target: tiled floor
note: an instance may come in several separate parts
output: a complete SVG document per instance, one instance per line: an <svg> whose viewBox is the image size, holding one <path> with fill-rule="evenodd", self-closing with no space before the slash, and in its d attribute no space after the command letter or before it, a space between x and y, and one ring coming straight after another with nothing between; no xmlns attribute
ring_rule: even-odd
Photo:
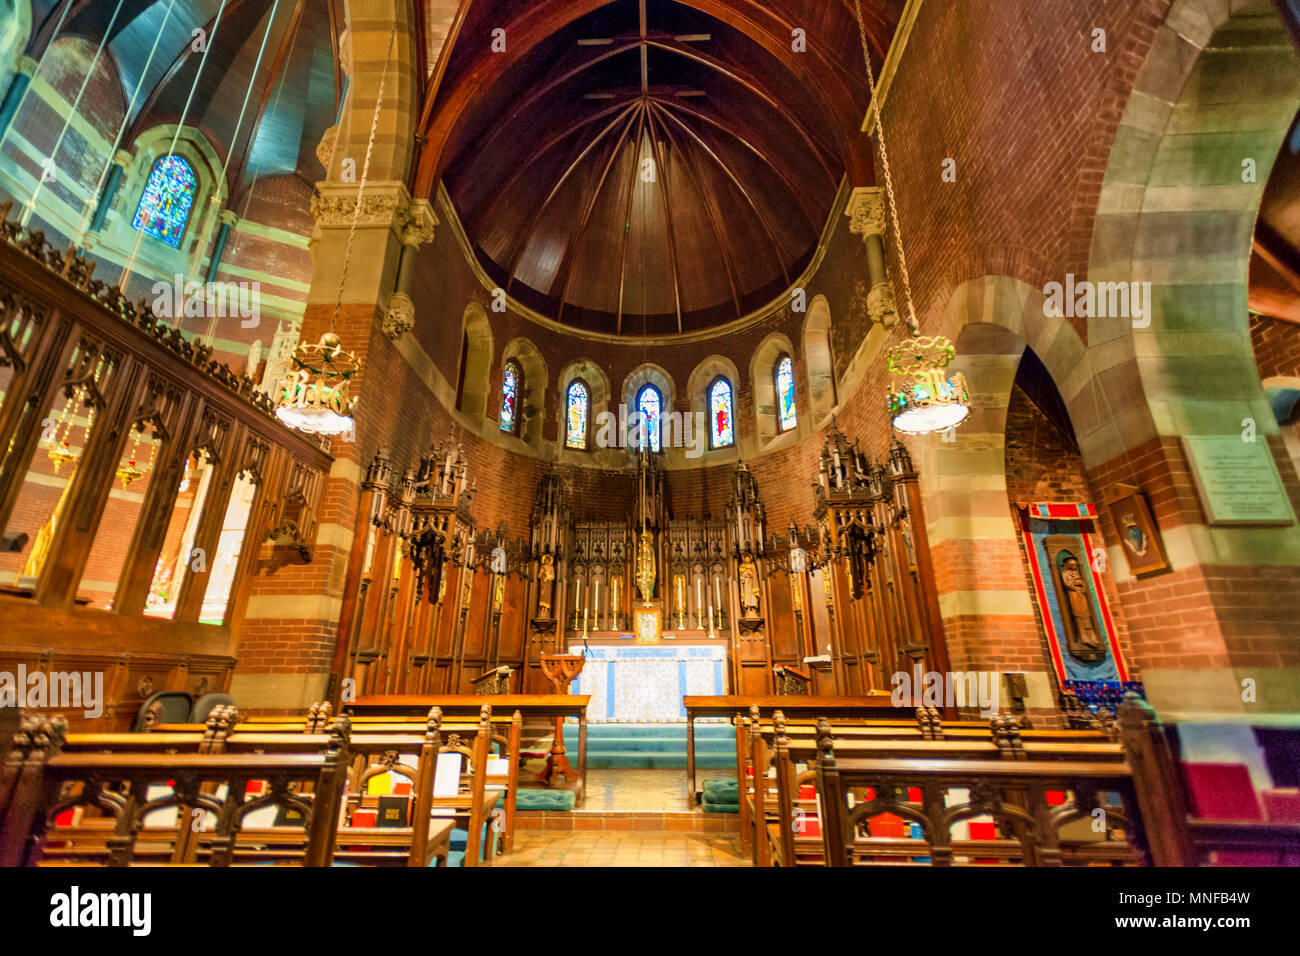
<svg viewBox="0 0 1300 956"><path fill-rule="evenodd" d="M587 793L584 810L681 810L686 808L687 773L681 769L602 769L590 768L587 773ZM735 772L721 771L699 772L696 786L702 788L705 779L716 778L735 779Z"/></svg>
<svg viewBox="0 0 1300 956"><path fill-rule="evenodd" d="M588 769L586 802L578 812L521 813L516 823L514 853L498 858L494 865L513 866L638 866L642 867L749 866L749 859L741 855L736 815L687 810L686 775L683 769L594 769ZM723 770L700 773L696 786L713 777L735 778Z"/></svg>
<svg viewBox="0 0 1300 956"><path fill-rule="evenodd" d="M635 867L748 866L750 861L741 855L739 840L734 834L662 833L640 833L631 831L575 832L521 831L516 832L514 853L496 858L493 866Z"/></svg>

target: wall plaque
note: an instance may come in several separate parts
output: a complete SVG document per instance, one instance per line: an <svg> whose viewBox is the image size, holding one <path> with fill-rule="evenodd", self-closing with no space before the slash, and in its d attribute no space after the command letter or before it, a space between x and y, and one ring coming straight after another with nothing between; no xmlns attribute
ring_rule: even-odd
<svg viewBox="0 0 1300 956"><path fill-rule="evenodd" d="M1295 523L1295 517L1267 440L1249 442L1234 434L1225 436L1184 436L1182 442L1208 522L1212 525L1289 525Z"/></svg>

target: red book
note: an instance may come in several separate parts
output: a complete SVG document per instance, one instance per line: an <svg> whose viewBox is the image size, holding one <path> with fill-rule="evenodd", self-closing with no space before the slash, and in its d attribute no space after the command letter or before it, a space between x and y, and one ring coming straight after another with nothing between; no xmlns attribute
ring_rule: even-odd
<svg viewBox="0 0 1300 956"><path fill-rule="evenodd" d="M73 807L66 810L55 816L55 825L61 827L73 826L74 820L74 815L77 808Z"/></svg>
<svg viewBox="0 0 1300 956"><path fill-rule="evenodd" d="M809 815L804 815L797 820L797 825L796 832L798 836L811 837L821 837L820 821L817 817Z"/></svg>
<svg viewBox="0 0 1300 956"><path fill-rule="evenodd" d="M919 788L908 788L908 793L907 802L911 802L918 803L922 802L922 795Z"/></svg>
<svg viewBox="0 0 1300 956"><path fill-rule="evenodd" d="M1276 788L1262 791L1262 796L1266 818L1271 822L1284 823L1300 823L1300 788Z"/></svg>
<svg viewBox="0 0 1300 956"><path fill-rule="evenodd" d="M354 811L351 820L350 825L354 827L371 828L375 827L377 822L377 809L361 808Z"/></svg>
<svg viewBox="0 0 1300 956"><path fill-rule="evenodd" d="M811 800L816 798L816 790L815 785L809 784L804 784L799 786L799 798L805 800Z"/></svg>
<svg viewBox="0 0 1300 956"><path fill-rule="evenodd" d="M1046 792L1046 801L1049 806L1063 805L1065 802L1065 792L1050 790Z"/></svg>
<svg viewBox="0 0 1300 956"><path fill-rule="evenodd" d="M996 839L995 822L988 822L970 821L969 828L970 839L975 840L992 840Z"/></svg>
<svg viewBox="0 0 1300 956"><path fill-rule="evenodd" d="M1209 763L1186 763L1183 768L1195 817L1211 820L1262 820L1262 812L1247 767L1241 764Z"/></svg>
<svg viewBox="0 0 1300 956"><path fill-rule="evenodd" d="M869 836L876 837L901 838L905 836L904 821L896 815L887 813L868 819Z"/></svg>
<svg viewBox="0 0 1300 956"><path fill-rule="evenodd" d="M400 796L410 796L412 788L412 784L408 781L404 782L395 783L393 789L393 795Z"/></svg>

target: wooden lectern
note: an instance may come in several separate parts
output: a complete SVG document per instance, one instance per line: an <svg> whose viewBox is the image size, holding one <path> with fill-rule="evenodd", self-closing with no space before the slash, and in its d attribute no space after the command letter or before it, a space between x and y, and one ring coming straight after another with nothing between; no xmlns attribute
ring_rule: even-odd
<svg viewBox="0 0 1300 956"><path fill-rule="evenodd" d="M557 694L567 694L571 683L582 671L586 659L582 655L543 654L540 659L543 673L553 685ZM547 783L553 783L557 777L562 777L570 784L580 779L578 773L567 758L563 740L564 716L556 716L554 741L544 769L535 779Z"/></svg>

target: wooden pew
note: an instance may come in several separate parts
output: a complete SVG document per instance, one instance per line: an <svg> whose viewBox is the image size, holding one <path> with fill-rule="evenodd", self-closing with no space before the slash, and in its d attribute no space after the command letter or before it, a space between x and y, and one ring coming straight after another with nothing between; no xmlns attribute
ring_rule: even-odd
<svg viewBox="0 0 1300 956"><path fill-rule="evenodd" d="M1147 702L1130 693L1119 709L1121 738L1133 773L1140 809L1147 823L1146 834L1153 863L1158 866L1203 866L1212 863L1215 851L1247 852L1262 858L1272 856L1280 864L1300 854L1300 825L1246 821L1209 820L1192 817L1172 727L1164 726Z"/></svg>
<svg viewBox="0 0 1300 956"><path fill-rule="evenodd" d="M522 717L517 711L511 718L499 718L494 726L489 705L480 705L479 721L444 717L436 706L420 722L391 718L354 724L350 750L352 755L344 823L336 856L341 861L379 864L396 862L399 855L408 866L425 866L435 856L445 864L454 819L464 820L466 828L480 834L484 823L493 815L486 799L487 787L505 792L503 840L507 851L512 848ZM330 714L328 704L313 706L306 719L292 716L251 720L232 725L218 713L213 746L226 751L256 750L280 753L296 749L319 736L312 731ZM378 807L378 799L367 795L368 781L382 773L395 773L410 781L413 798L408 827L358 827L350 824L357 809ZM431 816L434 806L433 789L438 754L455 748L468 758L473 771L463 776L469 786L485 792L480 806L454 800L441 804L458 810L450 820ZM494 745L507 762L508 773L491 775L482 771L486 759L476 759L480 744L489 755ZM479 856L467 857L467 865L480 865ZM420 820L430 821L426 833L417 826ZM402 756L414 757L414 765L402 762ZM474 741L472 746L463 746L462 738Z"/></svg>
<svg viewBox="0 0 1300 956"><path fill-rule="evenodd" d="M587 712L590 699L588 695L539 695L504 694L487 696L465 695L385 695L360 698L343 706L344 710L358 727L369 722L380 723L405 720L423 716L432 705L442 708L444 720L456 718L477 718L481 705L489 704L499 713L518 711L525 723L533 718L577 717L578 723L578 768L579 784L574 790L577 805L583 803L586 786L587 752Z"/></svg>
<svg viewBox="0 0 1300 956"><path fill-rule="evenodd" d="M907 759L845 757L836 752L831 729L826 724L818 742L816 768L825 861L832 866L865 865L883 858L895 861L927 856L931 865L948 866L961 862L960 858L1039 866L1060 866L1070 857L1063 845L1061 826L1076 820L1086 820L1101 808L1109 829L1122 830L1142 861L1145 847L1130 768L1124 762L1003 759ZM868 819L886 812L920 824L923 835L921 841L862 837L859 829ZM993 815L1004 835L993 840L952 840L949 829L954 822L981 815ZM1119 808L1101 803L1102 793L1119 793L1122 803ZM1068 795L1064 804L1053 806L1047 797L1049 790ZM913 802L898 799L898 793L919 790L921 799ZM947 798L956 791L965 791L966 799L954 804ZM867 795L850 803L850 793ZM1073 862L1090 862L1074 855Z"/></svg>
<svg viewBox="0 0 1300 956"><path fill-rule="evenodd" d="M812 767L817 754L817 735L802 721L789 728L779 710L772 721L763 720L755 706L748 717L740 719L738 734L738 779L742 782L740 800L742 846L749 850L756 865L820 855L819 840L794 836L794 824L797 814L808 820L816 817L816 801L799 801L799 787L813 780L812 770L797 771L798 763ZM952 733L938 721L936 712L920 709L917 719L928 735L923 737L916 724L910 727L894 722L843 720L821 722L834 730L837 751L849 756L886 758L1029 759L1123 762L1122 748L1097 731L1047 732L1021 731L1015 718L1003 714L979 729L967 725Z"/></svg>
<svg viewBox="0 0 1300 956"><path fill-rule="evenodd" d="M687 744L687 803L692 810L697 804L695 737L695 723L696 719L721 717L735 722L739 717L749 714L752 708L758 708L760 715L769 717L779 708L790 718L844 717L898 719L898 710L889 694L873 694L859 697L830 696L816 697L803 697L788 695L683 696L683 705L686 712Z"/></svg>
<svg viewBox="0 0 1300 956"><path fill-rule="evenodd" d="M54 821L63 811L78 806L98 806L112 817L112 832L105 842L86 841L83 850L49 855L115 865L185 863L196 834L189 821L210 811L217 818L214 830L204 836L210 848L207 861L212 866L231 866L245 819L264 806L292 807L304 814L303 836L298 850L286 860L309 866L331 865L347 764L349 728L346 721L335 722L324 753L257 754L207 753L60 753L67 725L48 719L32 732L0 839L0 866L38 865L54 843L69 837ZM178 811L177 825L142 830L146 816L171 807ZM271 781L269 792L249 798L247 784L256 781ZM289 789L294 784L312 786L312 800Z"/></svg>
<svg viewBox="0 0 1300 956"><path fill-rule="evenodd" d="M411 754L419 752L419 742L412 743L411 736L426 734L426 723L436 712L439 716L439 731L444 739L453 734L468 737L477 736L484 716L488 721L489 750L496 748L497 755L507 761L508 773L498 775L489 775L484 782L494 804L498 792L504 794L503 851L512 851L516 819L523 714L517 710L509 717L492 714L490 705L480 704L475 720L443 715L440 708L434 706L420 721L388 716L358 718L352 721L354 762L359 762L351 777L354 782L349 794L350 801L355 798L357 774L367 769L364 761L366 752L379 757L401 745ZM224 733L219 729L215 738L234 742L279 741L278 746L293 746L293 739L301 739L301 729L319 727L319 719L328 718L329 704L313 705L305 721L298 716L252 719L234 725ZM356 805L353 801L349 806L349 818ZM433 777L428 777L430 789Z"/></svg>
<svg viewBox="0 0 1300 956"><path fill-rule="evenodd" d="M821 733L834 733L835 756L864 759L974 761L1000 760L1093 763L1119 768L1125 763L1122 746L1110 741L1070 741L1024 742L1015 718L994 718L983 739L844 739L825 721ZM818 840L796 836L796 820L819 819L818 800L801 799L801 786L813 783L822 738L801 733L787 734L778 713L775 730L770 740L760 730L758 734L772 755L776 786L775 823L755 832L755 840L766 840L771 857L786 865L796 865L802 858L815 863L821 856ZM1087 850L1095 858L1116 862L1132 862L1135 857L1125 845L1089 846Z"/></svg>

